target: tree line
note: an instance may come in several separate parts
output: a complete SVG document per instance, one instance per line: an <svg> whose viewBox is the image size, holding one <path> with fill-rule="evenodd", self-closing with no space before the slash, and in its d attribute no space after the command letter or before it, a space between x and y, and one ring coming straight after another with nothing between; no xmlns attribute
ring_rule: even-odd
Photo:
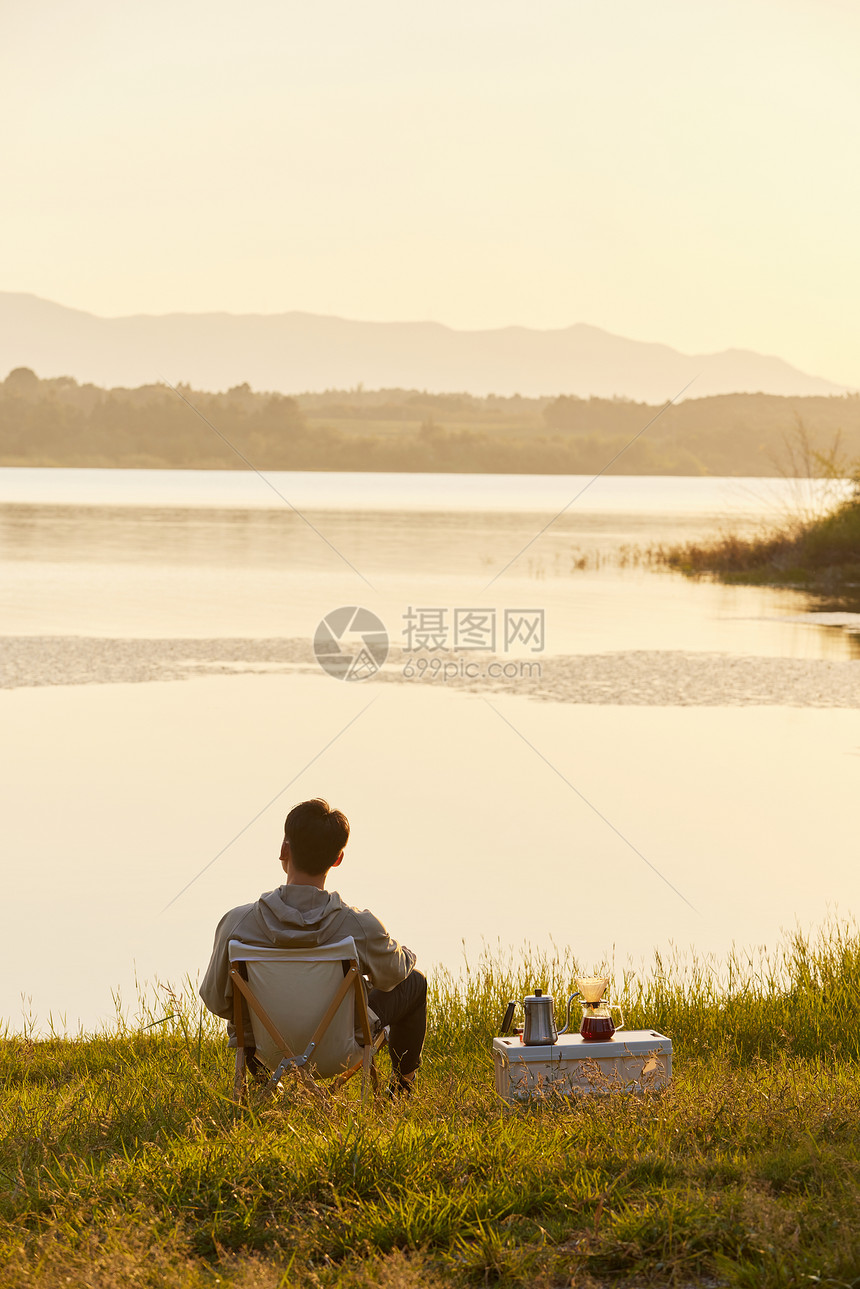
<svg viewBox="0 0 860 1289"><path fill-rule="evenodd" d="M817 472L819 456L832 462L836 442L848 461L860 458L860 396L789 398L754 393L691 399L662 408L623 399L529 398L361 389L296 395L252 391L246 383L218 394L157 385L106 389L65 377L40 380L29 368L16 368L0 384L0 465L230 469L249 462L260 469L307 470L593 474L620 454L608 471L615 474L744 475ZM805 460L799 460L793 447L802 426Z"/></svg>

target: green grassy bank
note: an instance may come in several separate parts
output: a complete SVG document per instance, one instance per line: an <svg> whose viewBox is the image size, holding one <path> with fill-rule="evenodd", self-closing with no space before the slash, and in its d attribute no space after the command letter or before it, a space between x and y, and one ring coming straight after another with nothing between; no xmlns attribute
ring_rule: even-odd
<svg viewBox="0 0 860 1289"><path fill-rule="evenodd" d="M679 958L615 980L630 1026L660 1027L674 1039L676 1076L667 1091L632 1098L621 1093L507 1109L494 1097L489 1047L505 1002L542 985L560 999L572 988L572 959L484 960L457 981L441 975L433 981L431 1034L419 1091L410 1103L360 1105L355 1087L326 1114L293 1091L280 1101L255 1099L243 1110L230 1104L231 1062L223 1038L200 1016L190 993L181 1004L167 995L136 1023L83 1039L38 1041L8 1034L0 1047L3 1139L0 1148L0 1286L93 1286L387 1286L391 1289L445 1284L843 1286L860 1282L860 935L856 927L832 924L810 939L797 934L772 953L738 954L725 963Z"/></svg>
<svg viewBox="0 0 860 1289"><path fill-rule="evenodd" d="M853 494L823 515L814 518L787 520L780 528L746 539L730 533L710 542L691 542L660 551L661 561L689 575L712 574L724 581L758 584L798 585L829 592L860 587L860 478L859 474L853 481Z"/></svg>

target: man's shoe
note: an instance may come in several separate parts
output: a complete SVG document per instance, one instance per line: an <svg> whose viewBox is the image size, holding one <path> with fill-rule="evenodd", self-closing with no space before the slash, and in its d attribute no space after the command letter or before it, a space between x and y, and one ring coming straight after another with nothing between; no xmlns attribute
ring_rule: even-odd
<svg viewBox="0 0 860 1289"><path fill-rule="evenodd" d="M393 1101L402 1098L410 1098L413 1094L415 1089L416 1079L414 1075L410 1078L404 1078L403 1076L392 1074L389 1080L387 1088L387 1095L389 1099Z"/></svg>

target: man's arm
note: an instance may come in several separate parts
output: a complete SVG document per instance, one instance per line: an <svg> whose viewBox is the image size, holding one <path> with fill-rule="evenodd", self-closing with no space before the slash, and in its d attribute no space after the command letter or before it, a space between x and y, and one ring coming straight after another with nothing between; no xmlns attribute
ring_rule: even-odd
<svg viewBox="0 0 860 1289"><path fill-rule="evenodd" d="M231 938L236 938L236 930L244 915L253 906L242 906L226 913L220 921L216 929L212 953L206 973L200 986L199 993L204 1003L210 1012L232 1023L233 1013L233 991L229 976L229 968L228 945Z"/></svg>
<svg viewBox="0 0 860 1289"><path fill-rule="evenodd" d="M361 929L361 937L356 937L362 967L370 979L372 986L383 991L390 991L408 977L416 961L415 953L400 944L390 936L384 925L367 910L356 913Z"/></svg>

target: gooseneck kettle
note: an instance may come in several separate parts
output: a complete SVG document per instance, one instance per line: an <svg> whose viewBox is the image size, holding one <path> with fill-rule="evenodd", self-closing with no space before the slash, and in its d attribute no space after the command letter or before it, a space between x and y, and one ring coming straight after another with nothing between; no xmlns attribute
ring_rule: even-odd
<svg viewBox="0 0 860 1289"><path fill-rule="evenodd" d="M559 1032L556 1025L554 1010L554 1001L551 995L544 994L541 989L535 987L534 994L524 998L522 1004L524 1019L522 1034L522 1043L527 1046L552 1045L557 1040ZM499 1031L503 1035L509 1032L512 1024L516 1003L509 1002ZM568 1025L569 1021L571 999L568 1003Z"/></svg>

